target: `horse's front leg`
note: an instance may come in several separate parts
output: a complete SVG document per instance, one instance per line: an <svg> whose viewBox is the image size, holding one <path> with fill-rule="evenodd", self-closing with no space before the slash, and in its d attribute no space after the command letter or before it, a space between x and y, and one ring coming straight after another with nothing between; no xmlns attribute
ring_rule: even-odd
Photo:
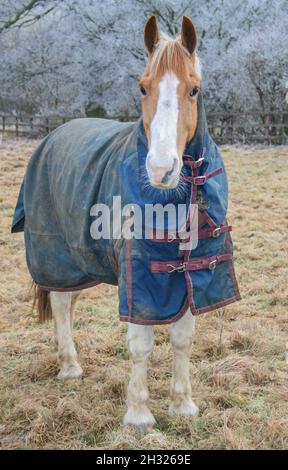
<svg viewBox="0 0 288 470"><path fill-rule="evenodd" d="M154 342L154 332L152 326L135 325L130 323L128 327L127 338L127 343L131 358L132 364L130 380L128 387L127 400L127 411L124 417L124 426L129 424L139 426L150 427L155 423L155 419L147 406L147 402L149 395L147 385L147 365L148 359L152 351Z"/></svg>
<svg viewBox="0 0 288 470"><path fill-rule="evenodd" d="M60 368L57 378L62 379L79 378L82 374L82 370L77 360L77 354L72 337L71 320L71 311L72 293L66 292L50 292L50 298L52 313L55 321L57 342L58 346L58 357Z"/></svg>
<svg viewBox="0 0 288 470"><path fill-rule="evenodd" d="M170 338L173 350L174 357L173 360L173 367L171 389L171 403L169 409L169 414L173 414L197 416L199 411L192 399L192 391L190 379L189 364L190 355L195 327L195 319L189 309L182 318L171 325L170 332Z"/></svg>

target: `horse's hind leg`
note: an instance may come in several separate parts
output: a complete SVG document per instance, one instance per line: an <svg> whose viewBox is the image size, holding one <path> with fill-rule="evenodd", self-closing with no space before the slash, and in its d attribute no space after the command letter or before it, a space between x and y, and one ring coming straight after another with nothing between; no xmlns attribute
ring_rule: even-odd
<svg viewBox="0 0 288 470"><path fill-rule="evenodd" d="M148 359L153 348L154 340L154 334L152 326L137 325L129 323L127 337L127 342L132 362L130 381L128 386L127 401L127 406L128 408L124 418L124 426L129 424L143 427L152 426L156 421L147 406L148 395L147 380L147 365Z"/></svg>
<svg viewBox="0 0 288 470"><path fill-rule="evenodd" d="M58 357L60 368L57 378L62 379L76 378L82 376L82 370L77 361L77 354L72 337L71 320L72 292L50 292L50 298L51 306L56 328L56 332L58 347Z"/></svg>
<svg viewBox="0 0 288 470"><path fill-rule="evenodd" d="M76 291L70 294L72 295L71 299L70 316L70 320L71 332L72 334L73 329L74 317L74 313L75 309L76 301L79 296L81 292L82 291ZM54 318L54 335L53 340L56 346L58 346L57 329L56 321Z"/></svg>
<svg viewBox="0 0 288 470"><path fill-rule="evenodd" d="M174 414L196 416L199 411L192 399L192 391L189 370L189 361L195 327L195 319L189 310L182 318L171 325L170 332L170 340L172 345L174 357L173 364L173 368L171 388L171 403L169 409L169 414Z"/></svg>

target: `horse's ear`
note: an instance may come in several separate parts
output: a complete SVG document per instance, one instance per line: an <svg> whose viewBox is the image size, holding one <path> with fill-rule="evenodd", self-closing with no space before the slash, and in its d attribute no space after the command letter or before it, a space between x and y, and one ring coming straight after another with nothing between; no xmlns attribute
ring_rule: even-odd
<svg viewBox="0 0 288 470"><path fill-rule="evenodd" d="M149 53L150 54L152 54L154 49L160 38L157 22L157 20L156 16L151 16L147 21L145 25L144 34L144 42L145 46Z"/></svg>
<svg viewBox="0 0 288 470"><path fill-rule="evenodd" d="M181 36L181 40L182 44L188 51L191 55L192 55L196 48L197 44L197 35L196 30L193 23L191 19L185 16L183 16L182 25Z"/></svg>

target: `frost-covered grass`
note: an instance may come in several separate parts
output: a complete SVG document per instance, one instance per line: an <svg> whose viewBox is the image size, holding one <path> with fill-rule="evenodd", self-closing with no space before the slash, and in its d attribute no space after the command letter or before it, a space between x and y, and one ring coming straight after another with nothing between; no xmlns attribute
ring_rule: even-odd
<svg viewBox="0 0 288 470"><path fill-rule="evenodd" d="M134 429L124 429L121 422L125 407L125 392L129 371L129 360L125 344L126 325L118 321L116 288L103 285L87 291L77 305L76 322L74 334L84 375L84 380L61 383L56 380L56 352L52 343L52 324L38 325L32 308L28 274L25 263L23 236L9 234L10 225L18 191L28 157L36 146L36 142L21 139L4 141L0 147L0 270L1 274L0 291L0 446L4 449L67 448L76 449L102 448L117 449L288 449L288 435L287 366L285 362L288 323L287 310L288 269L287 264L287 198L288 176L287 170L288 152L286 147L262 148L238 148L226 147L222 149L230 182L230 220L233 224L237 272L243 298L241 302L226 308L224 317L218 312L197 317L197 331L191 365L195 401L200 408L200 417L195 419L171 418L167 413L171 364L171 355L168 338L168 327L156 327L156 344L149 369L149 380L151 396L151 409L158 421L154 431L145 435L135 433Z"/></svg>

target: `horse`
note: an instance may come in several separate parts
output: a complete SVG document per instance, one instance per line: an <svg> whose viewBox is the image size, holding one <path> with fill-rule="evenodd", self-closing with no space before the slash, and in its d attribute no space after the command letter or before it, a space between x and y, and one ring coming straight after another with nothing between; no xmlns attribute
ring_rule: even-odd
<svg viewBox="0 0 288 470"><path fill-rule="evenodd" d="M217 211L221 213L220 224L216 225L208 214L200 211L206 217L199 222L199 233L205 242L209 239L216 243L223 237L228 237L231 227L225 224L226 201L222 215L220 202L226 198L225 179L216 179L225 173L222 167L199 176L198 171L205 158L202 149L197 162L185 154L188 144L195 139L197 127L201 129L199 104L201 89L201 70L197 52L197 34L192 20L184 15L180 37L172 38L159 31L156 17L152 16L146 22L144 32L144 43L148 53L147 65L139 81L141 97L143 134L147 142L147 148L144 152L143 178L148 180L144 183L154 189L154 194L180 194L183 179L197 189L213 177L218 181L214 187L218 195ZM226 252L222 251L213 257L211 253L203 259L190 260L188 250L183 262L177 259L173 265L162 262L152 263L152 272L159 276L183 275L183 282L187 288L191 301L183 302L182 311L162 322L170 324L170 339L174 355L171 388L171 400L168 411L170 415L197 416L200 411L193 400L189 368L190 356L195 328L195 313L209 310L239 299L239 294L235 284L231 250ZM157 422L148 407L147 364L153 348L154 336L154 321L143 316L142 321L124 315L123 320L128 321L127 342L132 364L129 384L127 390L127 410L123 420L124 424L150 428ZM58 346L58 358L60 370L57 376L59 380L80 378L83 372L77 358L77 354L72 337L73 315L77 298L81 290L81 285L63 289L46 289L37 281L35 298L38 303L39 318L43 321L53 316L55 327L55 340ZM196 273L197 269L210 278L208 283L210 291L224 290L226 285L235 288L226 298L219 298L205 305L206 292L202 296L205 302L198 309L192 294L193 284L189 271ZM40 189L36 187L35 179L30 184L27 176L26 181L26 213L30 199L37 200ZM73 124L68 123L66 129L72 129L71 134L89 120L75 120ZM133 251L128 252L125 262L127 267L125 282L131 288L128 267ZM211 161L219 160L214 144L207 138L207 144L214 156ZM217 277L216 263L230 267L221 272L222 278ZM47 156L45 163L48 169L46 185L54 185L49 173L49 160ZM56 133L53 138L53 145L57 145L61 135ZM213 279L224 281L215 289L212 284ZM183 167L188 164L190 173L183 176ZM26 247L31 241L31 234L26 234ZM128 182L129 173L127 169L122 176ZM160 254L163 245L157 244L156 252ZM123 126L125 136L130 131L130 127ZM66 164L73 169L73 158ZM76 227L78 237L81 238L81 229ZM54 240L45 238L46 246ZM192 190L193 194L191 201L195 202L196 194ZM112 165L110 161L105 163L105 168ZM225 238L225 246L229 245L229 239ZM33 259L28 264L32 270ZM39 201L40 209L44 211L44 202L42 207ZM110 282L103 274L104 282ZM129 300L129 294L126 298L129 309ZM208 135L204 127L201 131ZM220 192L224 186L225 194ZM206 232L202 229L206 223ZM175 291L174 299L179 295ZM232 277L234 284L229 284ZM40 149L46 148L44 143ZM181 249L182 242L178 240ZM130 245L127 240L128 251Z"/></svg>

